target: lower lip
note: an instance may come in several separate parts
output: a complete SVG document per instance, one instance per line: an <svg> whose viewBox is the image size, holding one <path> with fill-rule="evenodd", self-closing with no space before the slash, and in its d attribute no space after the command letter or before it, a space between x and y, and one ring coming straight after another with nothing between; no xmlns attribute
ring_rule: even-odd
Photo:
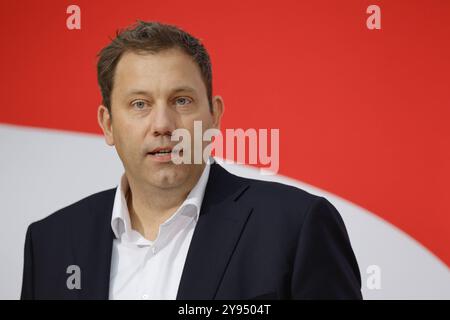
<svg viewBox="0 0 450 320"><path fill-rule="evenodd" d="M149 153L149 154L146 155L149 156L153 161L163 163L171 162L172 158L174 155L173 153L169 153L161 155L154 155ZM182 156L182 151L180 151L180 156Z"/></svg>
<svg viewBox="0 0 450 320"><path fill-rule="evenodd" d="M172 155L171 153L166 153L168 154L158 155L148 154L148 155L153 161L158 162L164 163L169 162L171 161Z"/></svg>

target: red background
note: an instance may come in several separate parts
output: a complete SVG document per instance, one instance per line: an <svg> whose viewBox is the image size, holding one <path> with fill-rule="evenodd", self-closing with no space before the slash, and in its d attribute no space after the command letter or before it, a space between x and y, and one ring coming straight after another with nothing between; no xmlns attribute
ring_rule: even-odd
<svg viewBox="0 0 450 320"><path fill-rule="evenodd" d="M213 64L214 92L224 97L226 110L222 128L280 128L280 173L332 192L370 210L410 234L450 265L450 218L449 183L450 177L450 95L450 1L440 1L228 1L30 1L1 1L1 97L0 122L31 126L101 134L95 118L100 98L96 77L96 55L118 28L126 27L137 19L158 21L175 24L203 40L211 55ZM366 26L366 7L374 3L381 7L381 30L368 30ZM66 7L76 3L81 9L81 30L67 30L66 25Z"/></svg>

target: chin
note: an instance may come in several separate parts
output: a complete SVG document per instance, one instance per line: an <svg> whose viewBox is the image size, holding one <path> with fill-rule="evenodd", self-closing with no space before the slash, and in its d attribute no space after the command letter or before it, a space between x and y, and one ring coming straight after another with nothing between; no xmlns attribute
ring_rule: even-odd
<svg viewBox="0 0 450 320"><path fill-rule="evenodd" d="M188 172L187 168L182 168L182 166L176 165L172 165L174 166L169 166L165 168L158 170L158 172L154 173L152 178L153 182L152 184L160 188L170 188L177 187L181 185L186 181L188 176Z"/></svg>

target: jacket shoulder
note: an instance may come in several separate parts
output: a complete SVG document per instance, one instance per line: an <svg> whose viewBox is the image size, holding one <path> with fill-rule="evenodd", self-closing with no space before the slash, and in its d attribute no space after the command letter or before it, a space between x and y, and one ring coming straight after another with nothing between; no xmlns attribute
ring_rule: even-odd
<svg viewBox="0 0 450 320"><path fill-rule="evenodd" d="M310 205L314 202L321 199L326 199L320 196L311 193L298 187L278 182L254 179L233 175L236 179L240 179L243 183L248 184L250 188L246 192L247 196L253 199L257 199L259 204L267 204L274 203L278 205L284 204L291 205L295 203L296 205L301 207Z"/></svg>
<svg viewBox="0 0 450 320"><path fill-rule="evenodd" d="M253 179L234 175L234 179L242 181L239 183L248 185L249 187L240 197L240 199L255 209L254 213L263 220L272 222L279 221L285 221L292 225L301 226L303 222L309 213L313 212L315 217L319 220L327 221L331 219L341 220L340 215L332 203L330 203L324 196L316 195L298 187L277 182Z"/></svg>
<svg viewBox="0 0 450 320"><path fill-rule="evenodd" d="M266 196L270 199L277 198L282 198L285 200L305 201L309 202L315 200L320 197L298 187L278 182L266 181L260 180L250 179L251 184L255 191L262 195Z"/></svg>

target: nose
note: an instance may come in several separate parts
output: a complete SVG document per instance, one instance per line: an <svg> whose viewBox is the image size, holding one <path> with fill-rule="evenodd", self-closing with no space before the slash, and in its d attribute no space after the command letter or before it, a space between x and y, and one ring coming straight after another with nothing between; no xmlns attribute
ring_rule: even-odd
<svg viewBox="0 0 450 320"><path fill-rule="evenodd" d="M167 105L163 104L157 104L152 111L151 128L152 135L156 137L159 136L171 136L173 131L176 129L175 124L175 118L173 112Z"/></svg>

